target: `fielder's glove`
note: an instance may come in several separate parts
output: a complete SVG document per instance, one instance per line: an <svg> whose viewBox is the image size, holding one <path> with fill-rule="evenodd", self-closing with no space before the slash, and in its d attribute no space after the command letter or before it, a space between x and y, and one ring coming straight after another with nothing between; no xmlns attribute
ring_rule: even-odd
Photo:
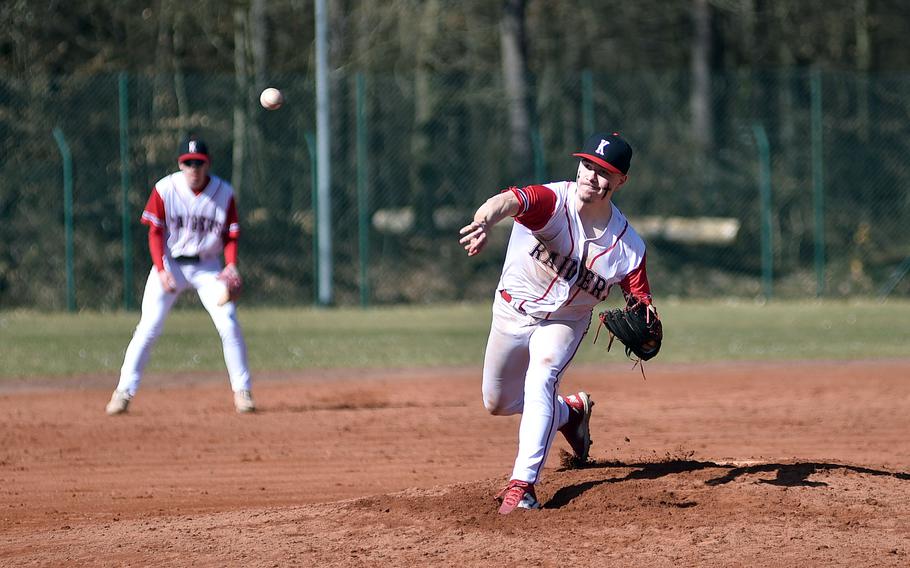
<svg viewBox="0 0 910 568"><path fill-rule="evenodd" d="M601 312L599 316L601 323L609 330L611 337L608 352L614 339L618 339L625 347L625 353L631 359L633 354L643 361L648 360L656 356L660 349L662 340L662 325L656 310L651 306L630 297L625 308L618 308Z"/></svg>
<svg viewBox="0 0 910 568"><path fill-rule="evenodd" d="M229 302L235 301L239 298L242 288L242 281L239 272L234 264L228 264L217 277L225 285L225 291L222 297L219 301L219 305L223 305Z"/></svg>

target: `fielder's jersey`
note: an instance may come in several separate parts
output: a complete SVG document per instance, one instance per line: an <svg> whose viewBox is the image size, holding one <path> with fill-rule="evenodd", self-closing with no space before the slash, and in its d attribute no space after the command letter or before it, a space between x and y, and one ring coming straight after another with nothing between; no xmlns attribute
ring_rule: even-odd
<svg viewBox="0 0 910 568"><path fill-rule="evenodd" d="M232 185L212 174L207 185L199 194L194 193L187 183L183 172L174 172L156 183L141 218L142 223L165 229L166 254L172 257L198 257L205 259L216 257L222 253L225 235L234 238L239 237L239 226Z"/></svg>
<svg viewBox="0 0 910 568"><path fill-rule="evenodd" d="M505 262L498 288L500 294L519 311L540 318L570 320L588 318L596 305L606 299L612 286L618 283L625 293L650 303L651 295L645 268L645 244L618 208L612 204L612 217L604 232L595 238L586 237L576 206L576 183L568 181L510 189L519 199L521 207L513 225Z"/></svg>

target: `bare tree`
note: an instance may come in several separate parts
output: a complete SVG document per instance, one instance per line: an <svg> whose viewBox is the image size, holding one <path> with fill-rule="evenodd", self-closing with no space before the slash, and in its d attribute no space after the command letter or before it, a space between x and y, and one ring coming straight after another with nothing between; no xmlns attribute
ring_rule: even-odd
<svg viewBox="0 0 910 568"><path fill-rule="evenodd" d="M692 87L690 101L692 117L692 131L696 143L701 151L705 153L709 151L713 144L713 126L711 84L711 56L713 39L711 25L711 9L708 0L693 0L692 11L692 18L694 31L691 58Z"/></svg>
<svg viewBox="0 0 910 568"><path fill-rule="evenodd" d="M869 26L868 0L855 0L855 17L854 21L856 38L856 68L861 74L858 96L858 124L859 134L863 142L869 142L869 94L868 73L871 67L871 42Z"/></svg>
<svg viewBox="0 0 910 568"><path fill-rule="evenodd" d="M432 213L435 207L433 201L435 194L436 166L433 159L432 136L438 95L434 82L433 66L435 62L433 48L438 33L442 7L439 0L427 0L422 7L417 26L416 53L417 60L414 72L414 129L411 139L410 183L413 193L413 202L415 209L416 230L421 233L432 232Z"/></svg>
<svg viewBox="0 0 910 568"><path fill-rule="evenodd" d="M502 71L507 104L510 130L510 174L516 175L521 171L527 171L527 165L533 163L533 149L532 138L533 118L528 77L527 44L525 17L527 4L527 0L504 0L500 28Z"/></svg>
<svg viewBox="0 0 910 568"><path fill-rule="evenodd" d="M184 38L183 25L185 18L185 13L181 6L174 14L173 31L172 35L173 47L173 61L174 87L178 113L179 123L183 129L189 127L188 122L191 111L189 107L183 61L183 57L185 45Z"/></svg>
<svg viewBox="0 0 910 568"><path fill-rule="evenodd" d="M258 94L266 87L268 76L267 61L268 29L266 21L266 0L251 0L249 10L249 57L252 63L252 80L248 85L248 89L245 96L247 116L247 140L252 172L251 184L255 187L261 187L266 183L263 165L263 140L259 121L253 119L258 98Z"/></svg>
<svg viewBox="0 0 910 568"><path fill-rule="evenodd" d="M251 0L250 7L249 27L251 52L253 64L255 81L254 88L257 92L265 88L267 79L267 60L268 28L266 24L266 0Z"/></svg>
<svg viewBox="0 0 910 568"><path fill-rule="evenodd" d="M234 118L233 123L232 183L239 193L243 186L244 166L246 155L246 142L248 98L249 88L249 72L247 62L247 24L245 11L240 7L236 7L233 14L234 26L234 57L235 67L234 71L237 90L235 97L233 114Z"/></svg>

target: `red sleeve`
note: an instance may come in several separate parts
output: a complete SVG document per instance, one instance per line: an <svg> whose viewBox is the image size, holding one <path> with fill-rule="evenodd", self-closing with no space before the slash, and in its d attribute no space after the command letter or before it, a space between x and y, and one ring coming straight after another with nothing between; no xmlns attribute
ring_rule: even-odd
<svg viewBox="0 0 910 568"><path fill-rule="evenodd" d="M623 291L626 298L633 297L648 305L652 304L652 296L646 270L646 255L638 267L623 278L620 282L620 286Z"/></svg>
<svg viewBox="0 0 910 568"><path fill-rule="evenodd" d="M239 235L240 232L239 219L234 198L231 196L228 206L224 230L224 236L226 240L229 237L236 239Z"/></svg>
<svg viewBox="0 0 910 568"><path fill-rule="evenodd" d="M163 200L156 188L153 188L150 196L141 217L141 222L147 225L164 229L165 226L166 214Z"/></svg>
<svg viewBox="0 0 910 568"><path fill-rule="evenodd" d="M163 256L164 258L165 241L164 237L166 216L165 211L164 202L156 188L153 188L141 217L141 223L145 224L149 226L148 242L151 259L155 267L160 271L164 271Z"/></svg>
<svg viewBox="0 0 910 568"><path fill-rule="evenodd" d="M225 241L224 248L224 252L225 264L236 264L237 262L238 240L234 237L228 237Z"/></svg>
<svg viewBox="0 0 910 568"><path fill-rule="evenodd" d="M224 230L222 236L224 244L224 252L225 264L237 264L239 228L239 219L234 198L231 197L228 207Z"/></svg>
<svg viewBox="0 0 910 568"><path fill-rule="evenodd" d="M164 271L164 265L163 261L164 253L164 229L151 224L149 230L148 241L151 258L154 265L160 271Z"/></svg>
<svg viewBox="0 0 910 568"><path fill-rule="evenodd" d="M556 194L548 187L541 185L533 185L522 188L512 187L508 189L519 199L520 206L518 214L514 216L515 220L531 230L538 230L543 228L552 216L556 205Z"/></svg>

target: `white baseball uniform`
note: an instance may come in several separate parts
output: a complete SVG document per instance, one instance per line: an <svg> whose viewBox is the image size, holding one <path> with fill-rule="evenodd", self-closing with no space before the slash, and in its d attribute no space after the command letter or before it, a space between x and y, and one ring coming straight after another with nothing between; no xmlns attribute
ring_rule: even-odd
<svg viewBox="0 0 910 568"><path fill-rule="evenodd" d="M164 231L164 252L159 258L150 235L153 263L146 285L142 302L142 315L126 352L117 389L135 395L152 349L162 330L166 317L181 293L193 287L213 321L222 340L224 356L233 392L251 389L251 376L248 368L246 347L233 302L218 306L226 285L217 278L223 266L220 257L227 241L236 239L239 235L239 226L232 185L212 174L206 187L197 194L187 184L184 174L178 171L165 177L156 183L141 218L142 223ZM157 273L159 269L167 269L174 278L177 289L171 293L165 291Z"/></svg>
<svg viewBox="0 0 910 568"><path fill-rule="evenodd" d="M613 284L619 284L624 293L650 303L651 296L645 268L645 244L616 206L612 204L612 218L601 235L586 235L576 208L576 183L568 181L510 189L520 201L520 211L515 217L503 270L494 300L492 325L486 349L482 385L484 404L489 412L499 415L522 414L519 432L519 448L511 478L532 483L537 482L556 433L569 419L569 408L558 392L559 382L589 328L594 307L606 298Z"/></svg>

